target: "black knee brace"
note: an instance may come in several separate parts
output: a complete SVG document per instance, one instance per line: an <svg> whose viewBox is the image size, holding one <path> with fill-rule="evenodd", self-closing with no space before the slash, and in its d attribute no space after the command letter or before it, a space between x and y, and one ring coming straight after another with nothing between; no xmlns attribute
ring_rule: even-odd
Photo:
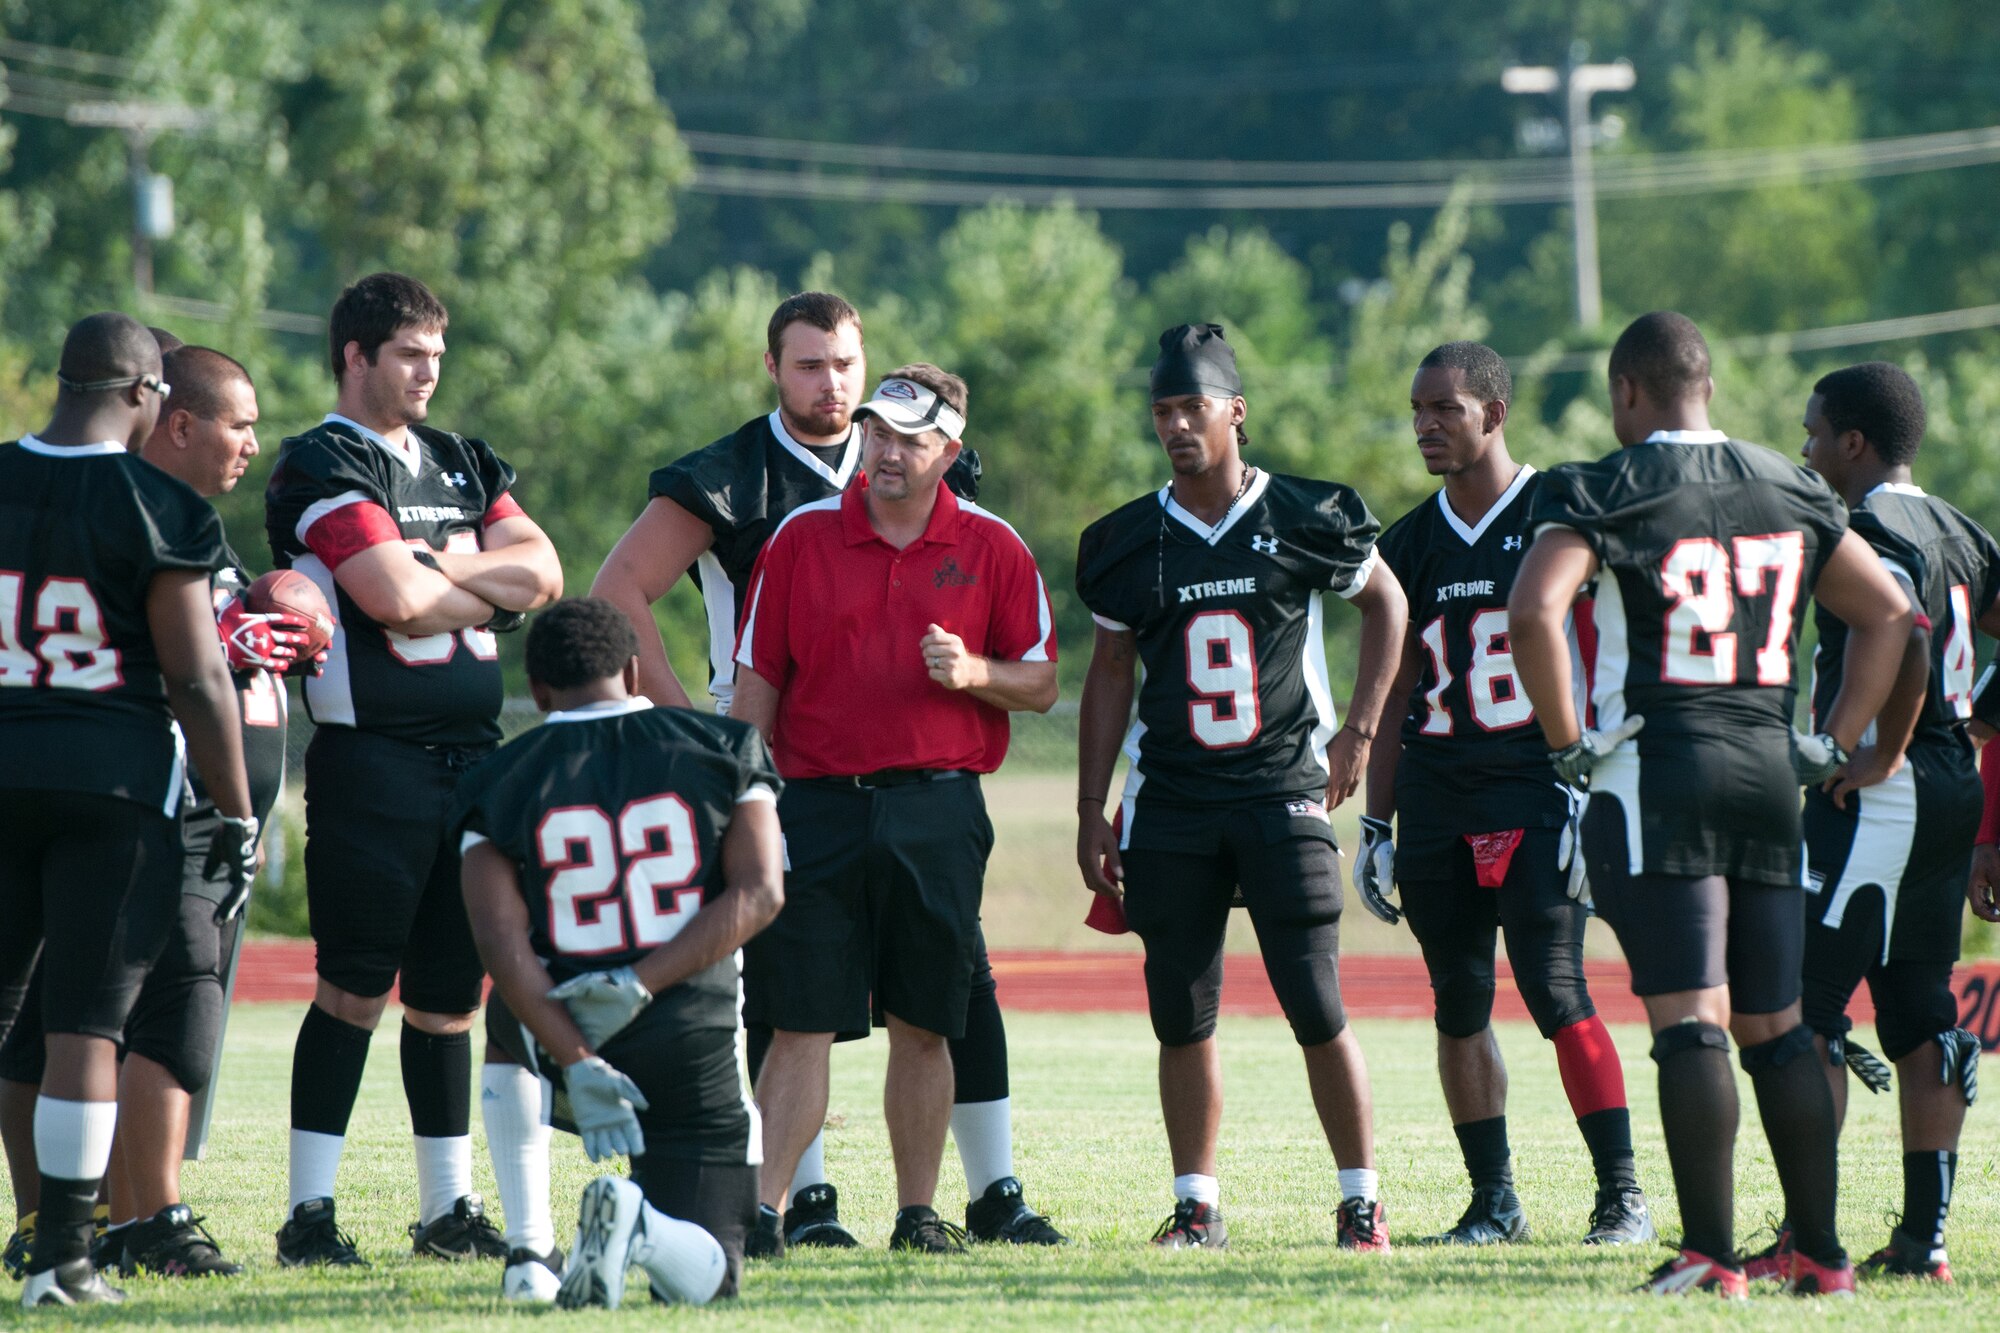
<svg viewBox="0 0 2000 1333"><path fill-rule="evenodd" d="M1467 972L1453 974L1444 978L1433 977L1435 1027L1441 1035L1455 1039L1469 1038L1483 1031L1490 1025L1496 990L1494 982L1490 975L1484 978Z"/></svg>
<svg viewBox="0 0 2000 1333"><path fill-rule="evenodd" d="M1780 1069L1813 1050L1813 1031L1802 1022L1779 1036L1757 1045L1743 1047L1739 1053L1739 1060L1743 1069L1754 1077L1760 1073Z"/></svg>
<svg viewBox="0 0 2000 1333"><path fill-rule="evenodd" d="M1689 1050L1707 1048L1726 1052L1729 1048L1728 1032L1720 1026L1698 1021L1684 1021L1663 1029L1655 1034L1650 1055L1656 1064L1662 1064L1671 1057Z"/></svg>

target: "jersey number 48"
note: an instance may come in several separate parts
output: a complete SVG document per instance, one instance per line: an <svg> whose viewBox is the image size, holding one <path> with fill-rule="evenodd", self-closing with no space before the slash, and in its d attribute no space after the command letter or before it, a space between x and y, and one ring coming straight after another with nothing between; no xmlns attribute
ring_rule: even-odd
<svg viewBox="0 0 2000 1333"><path fill-rule="evenodd" d="M122 683L120 651L109 645L101 609L92 589L83 579L59 577L46 578L34 598L32 628L42 635L35 651L27 648L22 632L24 576L17 571L0 571L0 687L34 687L38 682L48 687L104 692Z"/></svg>
<svg viewBox="0 0 2000 1333"><path fill-rule="evenodd" d="M671 940L703 905L700 887L688 887L700 871L701 859L692 810L679 796L666 793L630 802L615 820L596 806L569 806L548 811L536 830L535 846L541 868L547 872L547 919L552 944L565 956L591 956L657 946Z"/></svg>

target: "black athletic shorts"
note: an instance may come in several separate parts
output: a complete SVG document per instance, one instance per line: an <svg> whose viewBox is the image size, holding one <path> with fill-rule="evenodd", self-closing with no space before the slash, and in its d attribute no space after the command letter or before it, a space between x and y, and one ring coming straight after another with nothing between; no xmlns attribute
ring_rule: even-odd
<svg viewBox="0 0 2000 1333"><path fill-rule="evenodd" d="M1239 893L1255 928L1268 977L1300 1045L1319 1045L1336 1037L1345 1026L1338 977L1339 923L1343 903L1338 848L1318 802L1276 799L1255 805L1194 807L1150 803L1139 798L1123 854L1126 919L1145 944L1149 1008L1157 1039L1166 1046L1181 1046L1204 1040L1214 1032L1220 1004L1223 952L1229 912Z"/></svg>
<svg viewBox="0 0 2000 1333"><path fill-rule="evenodd" d="M483 974L463 903L458 840L446 826L448 807L460 775L491 750L493 746L428 746L340 726L326 726L315 731L305 757L307 836L305 860L310 928L317 947L316 973L335 986L363 998L385 995L401 974L400 999L406 1007L439 1014L471 1013L479 1007Z"/></svg>
<svg viewBox="0 0 2000 1333"><path fill-rule="evenodd" d="M1955 962L1959 958L1966 885L1984 803L1983 786L1970 755L1956 747L1920 746L1911 749L1904 768L1885 782L1849 795L1845 811L1817 788L1807 792L1804 814L1808 859L1809 916L1814 924L1808 940L1807 969L1814 968L1815 938L1824 946L1849 923L1867 935L1883 961ZM1875 920L1852 924L1850 907L1862 904ZM1856 895L1873 885L1880 894Z"/></svg>
<svg viewBox="0 0 2000 1333"><path fill-rule="evenodd" d="M45 961L41 1020L44 1032L119 1039L148 970L166 942L177 909L183 856L179 822L157 807L100 794L0 789L0 1004L17 1013L38 955ZM11 1026L14 1012L0 1013L0 1026Z"/></svg>
<svg viewBox="0 0 2000 1333"><path fill-rule="evenodd" d="M964 776L863 788L841 778L788 781L778 805L787 859L784 906L773 924L745 945L746 1018L786 1032L866 1033L875 1003L886 1014L925 1031L958 1039L965 1029L985 868L994 836L977 777Z"/></svg>
<svg viewBox="0 0 2000 1333"><path fill-rule="evenodd" d="M1489 1025L1497 982L1495 959L1496 936L1502 932L1517 986L1544 1038L1595 1013L1583 975L1582 953L1587 917L1585 906L1567 896L1568 872L1557 867L1561 830L1533 827L1515 831L1520 840L1507 850L1505 834L1486 834L1487 879L1500 878L1496 887L1483 883L1474 847L1463 834L1409 827L1399 829L1395 861L1401 904L1424 957L1434 995L1436 1027L1448 1037L1473 1037ZM1408 862L1422 869L1419 875L1404 874L1406 844L1416 852Z"/></svg>
<svg viewBox="0 0 2000 1333"><path fill-rule="evenodd" d="M1801 998L1805 924L1805 893L1801 885L1765 883L1718 875L1691 877L1631 873L1625 817L1617 796L1593 794L1583 829L1588 874L1598 915L1613 928L1631 969L1633 994L1643 997L1728 986L1732 1012L1750 1014L1778 1013Z"/></svg>

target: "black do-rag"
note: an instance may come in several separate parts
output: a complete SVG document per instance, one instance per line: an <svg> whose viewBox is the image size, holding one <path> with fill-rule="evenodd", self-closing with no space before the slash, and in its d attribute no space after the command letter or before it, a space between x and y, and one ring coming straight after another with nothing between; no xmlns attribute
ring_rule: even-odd
<svg viewBox="0 0 2000 1333"><path fill-rule="evenodd" d="M1222 327L1216 324L1181 325L1162 334L1160 340L1161 353L1151 370L1151 395L1154 400L1193 394L1226 398L1242 396L1242 386L1233 350L1226 341Z"/></svg>

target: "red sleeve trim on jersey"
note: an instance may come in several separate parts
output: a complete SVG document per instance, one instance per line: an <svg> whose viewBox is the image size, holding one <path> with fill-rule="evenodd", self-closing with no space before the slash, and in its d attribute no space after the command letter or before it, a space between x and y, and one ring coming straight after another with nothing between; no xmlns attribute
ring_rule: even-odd
<svg viewBox="0 0 2000 1333"><path fill-rule="evenodd" d="M371 547L387 543L402 543L400 527L386 509L357 492L351 493L312 505L299 522L299 536L304 543L332 572L348 559Z"/></svg>
<svg viewBox="0 0 2000 1333"><path fill-rule="evenodd" d="M525 511L514 499L510 493L503 493L487 510L482 520L482 528L490 528L495 524L504 520L517 517L525 517Z"/></svg>

